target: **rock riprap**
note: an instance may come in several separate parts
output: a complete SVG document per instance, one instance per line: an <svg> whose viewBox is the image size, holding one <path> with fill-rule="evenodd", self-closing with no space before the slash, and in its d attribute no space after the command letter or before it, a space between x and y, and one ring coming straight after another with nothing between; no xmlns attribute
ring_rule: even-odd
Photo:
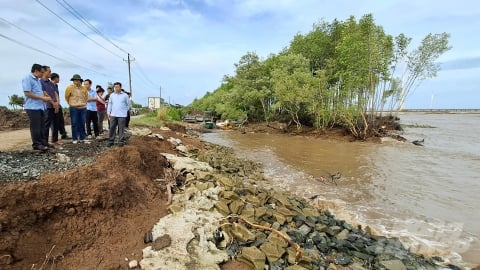
<svg viewBox="0 0 480 270"><path fill-rule="evenodd" d="M338 220L329 211L322 211L312 206L309 201L275 189L265 189L254 184L258 181L265 181L260 164L236 158L232 150L224 147L211 146L198 154L198 160L205 162L199 164L181 159L186 168L179 168L178 157L164 155L174 162L176 170L188 170L191 181L187 181L188 186L183 193L174 195L170 214L160 220L153 229L154 240L167 234L172 238L172 245L157 252L150 247L144 249L144 258L140 263L143 269L219 269L218 264L230 258L236 258L257 270L304 269L337 269L337 267L349 267L344 269L388 269L392 270L413 269L439 269L441 258L428 258L409 252L398 239L375 235L359 227L354 227L342 220ZM205 170L207 163L215 170ZM455 269L454 265L449 267L442 269Z"/></svg>

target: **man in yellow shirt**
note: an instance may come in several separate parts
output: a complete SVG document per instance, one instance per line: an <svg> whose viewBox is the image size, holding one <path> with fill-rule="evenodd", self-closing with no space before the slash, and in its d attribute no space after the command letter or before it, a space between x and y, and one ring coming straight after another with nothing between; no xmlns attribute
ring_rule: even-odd
<svg viewBox="0 0 480 270"><path fill-rule="evenodd" d="M88 97L88 93L86 88L82 84L83 80L80 75L74 74L70 80L74 82L66 88L65 94L65 98L69 106L71 120L72 136L72 140L74 144L79 142L88 143L90 142L86 140L86 133L85 129L86 117L87 110L86 109Z"/></svg>

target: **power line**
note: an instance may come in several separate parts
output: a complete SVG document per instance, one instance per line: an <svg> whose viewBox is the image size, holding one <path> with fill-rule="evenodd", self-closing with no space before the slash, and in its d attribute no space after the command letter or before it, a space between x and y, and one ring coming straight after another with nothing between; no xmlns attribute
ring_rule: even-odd
<svg viewBox="0 0 480 270"><path fill-rule="evenodd" d="M21 46L25 47L38 52L44 54L61 61L65 61L68 63L76 65L78 64L72 63L70 62L55 56L51 54L38 49L31 46L25 44L12 38L6 36L2 34L0 34L0 37L2 37Z"/></svg>
<svg viewBox="0 0 480 270"><path fill-rule="evenodd" d="M150 80L138 62L139 61L133 63L138 67L138 71L139 70L141 75L143 76L145 80L153 86L156 87L158 87L159 84L156 84Z"/></svg>
<svg viewBox="0 0 480 270"><path fill-rule="evenodd" d="M93 42L100 47L107 51L113 55L123 59L122 56L119 55L113 52L102 45L96 41L89 37L74 26L68 22L59 15L53 11L43 4L40 0L36 0L36 2L37 2L46 9L53 14L62 21L74 29L88 39Z"/></svg>
<svg viewBox="0 0 480 270"><path fill-rule="evenodd" d="M5 19L0 17L0 20L10 25L27 34L51 46L56 49L60 50L65 53L69 55L74 57L83 62L87 62L89 64L93 66L95 66L95 64L90 63L79 57L59 47L52 43L47 41L36 35L28 31ZM89 68L78 65L79 66L84 68L85 69L95 72L104 76L108 76L105 74L101 73ZM62 61L67 61L62 59Z"/></svg>
<svg viewBox="0 0 480 270"><path fill-rule="evenodd" d="M55 1L71 14L88 27L92 31L97 34L119 50L125 53L130 57L130 54L125 50L117 45L98 29L93 25L84 17L71 5L65 0L60 1L60 0ZM93 42L97 45L106 50L112 54L118 57L124 59L121 56L109 50L94 40L89 37L84 33L69 23L63 18L43 4L40 0L36 0L38 3L58 18L78 32ZM140 65L134 62L137 66L142 76L142 79L145 79L146 82L151 84L153 87L157 87L159 85L152 82L143 70ZM128 61L129 71L129 82L131 86L130 63L134 60L130 59L126 61ZM130 91L132 91L130 85Z"/></svg>
<svg viewBox="0 0 480 270"><path fill-rule="evenodd" d="M141 79L136 81L140 83L146 88L148 88L153 87L150 82L148 82L140 72L136 69L132 69L132 74L135 75L134 77ZM159 87L158 86L158 85L154 87L155 88Z"/></svg>
<svg viewBox="0 0 480 270"><path fill-rule="evenodd" d="M73 7L65 0L63 0L63 3L60 2L60 0L55 1L59 4L69 12L93 31L115 47L119 49L121 51L127 54L128 54L128 52L116 44L107 37L99 30L86 19Z"/></svg>
<svg viewBox="0 0 480 270"><path fill-rule="evenodd" d="M23 43L19 41L9 37L2 34L0 34L0 38L1 37L19 45L35 51L46 55L58 60L61 61L83 68L87 70L89 70L106 77L109 77L105 74L101 73L94 70L77 64L62 58L56 56L49 53L33 47Z"/></svg>

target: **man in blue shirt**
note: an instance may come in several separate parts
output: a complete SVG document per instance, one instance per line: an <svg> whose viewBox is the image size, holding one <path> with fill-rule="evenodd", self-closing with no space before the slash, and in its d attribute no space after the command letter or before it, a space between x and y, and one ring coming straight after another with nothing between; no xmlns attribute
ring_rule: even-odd
<svg viewBox="0 0 480 270"><path fill-rule="evenodd" d="M126 121L128 111L130 107L130 102L129 98L127 94L121 91L122 86L120 82L114 82L114 92L110 95L107 108L107 116L110 121L109 138L108 147L112 147L114 144L117 128L118 127L118 138L120 146L123 146L125 143L125 139L124 132Z"/></svg>
<svg viewBox="0 0 480 270"><path fill-rule="evenodd" d="M22 86L25 97L25 103L24 107L29 118L30 126L30 130L32 142L32 146L34 150L39 150L43 151L48 150L48 139L44 135L44 128L46 117L45 106L45 102L50 102L53 100L49 97L44 95L40 79L45 71L41 65L37 64L33 64L31 70L31 74L27 75L22 81Z"/></svg>
<svg viewBox="0 0 480 270"><path fill-rule="evenodd" d="M87 111L86 118L86 128L88 139L97 138L99 135L98 119L96 103L97 99L97 95L96 91L91 88L92 82L90 79L86 79L83 83L88 92L87 107L86 106ZM94 137L92 135L92 124L93 126Z"/></svg>

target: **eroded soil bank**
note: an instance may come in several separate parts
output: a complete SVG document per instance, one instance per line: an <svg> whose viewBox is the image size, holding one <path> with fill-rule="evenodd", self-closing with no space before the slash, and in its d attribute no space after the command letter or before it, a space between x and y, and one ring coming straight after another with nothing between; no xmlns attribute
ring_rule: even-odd
<svg viewBox="0 0 480 270"><path fill-rule="evenodd" d="M6 151L0 152L3 170L0 181L0 269L128 269L128 263L134 260L141 262L143 249L149 245L144 243L145 235L159 219L168 214L167 193L165 187L154 180L164 178L164 170L170 166L167 161L160 153L179 154L171 143L156 137L132 136L129 140L127 146L108 149L104 140L95 141L88 145L74 145L65 140L63 149L50 150L44 153L30 150L24 141L19 150ZM178 126L171 127L181 132L156 130L166 138L179 138L193 149L201 150L205 145L196 139L185 135L185 129ZM223 264L222 269L251 269L244 264L232 261ZM19 166L22 162L28 173L19 174L14 168ZM23 134L26 130L17 130Z"/></svg>
<svg viewBox="0 0 480 270"><path fill-rule="evenodd" d="M40 179L27 182L3 183L0 192L0 269L125 269L125 259L141 259L141 250L144 246L143 236L160 217L166 214L165 195L152 180L163 176L163 169L167 164L165 159L157 153L161 151L172 151L168 143L148 138L132 138L129 145L122 148L115 148L95 155L93 164L87 165L63 172L44 174ZM48 157L48 153L32 155L33 161ZM90 153L84 144L86 157Z"/></svg>

